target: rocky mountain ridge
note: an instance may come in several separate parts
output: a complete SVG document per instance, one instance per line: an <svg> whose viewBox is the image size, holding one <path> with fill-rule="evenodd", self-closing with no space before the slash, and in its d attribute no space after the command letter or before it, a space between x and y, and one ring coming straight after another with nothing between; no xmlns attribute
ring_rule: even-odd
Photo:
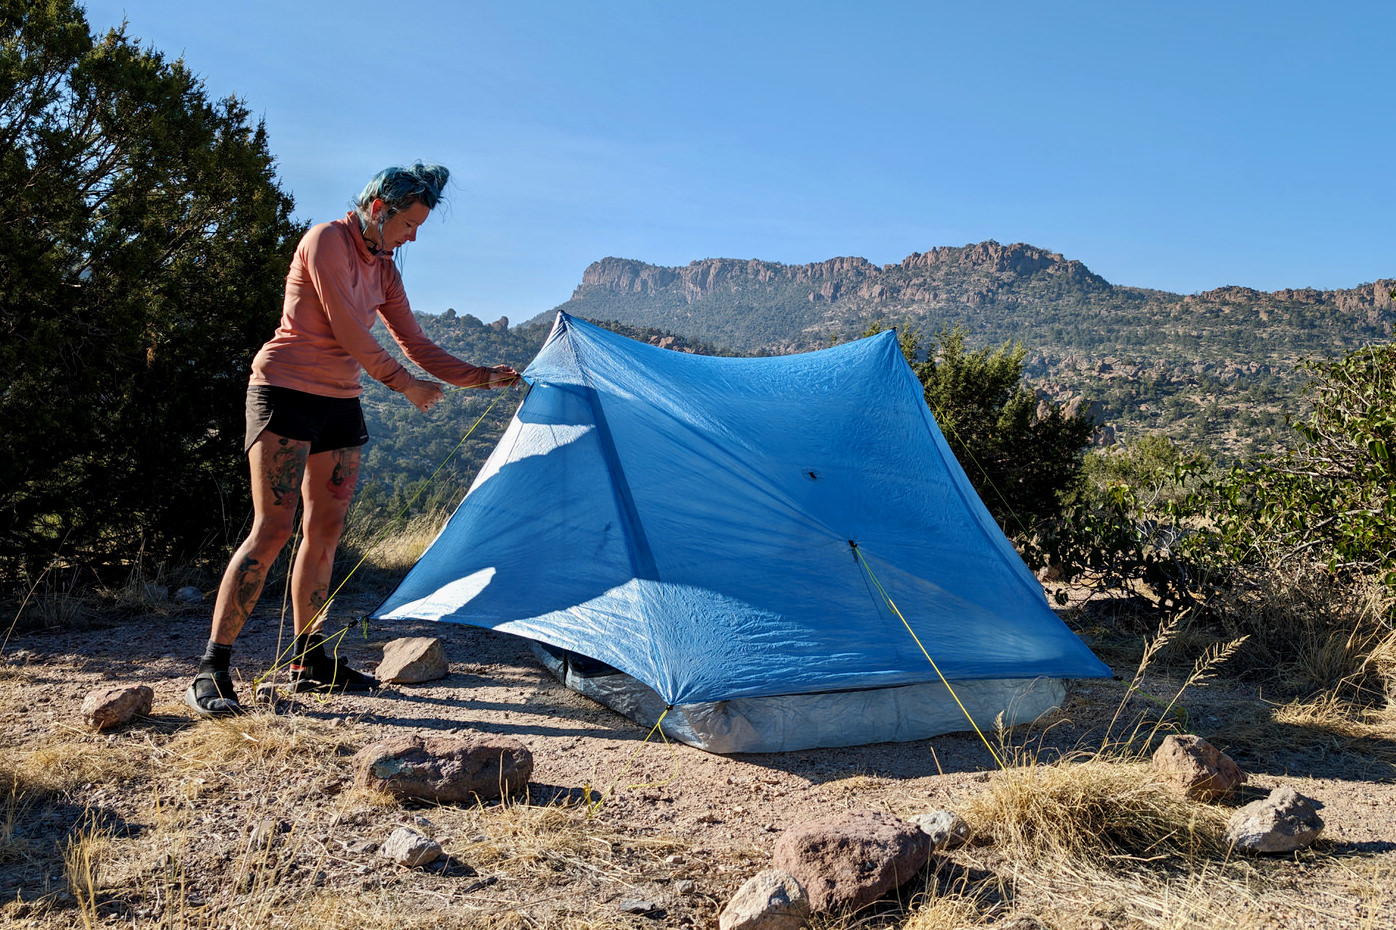
<svg viewBox="0 0 1396 930"><path fill-rule="evenodd" d="M767 301L795 296L811 304L829 304L829 310L803 339L792 333L790 349L824 342L819 333L850 316L873 318L878 307L899 315L917 315L933 308L983 308L1051 298L1165 305L1178 304L1182 309L1229 313L1236 304L1254 307L1260 323L1299 307L1333 310L1373 329L1367 336L1391 335L1393 322L1392 279L1340 290L1289 288L1267 293L1243 286L1226 286L1190 295L1111 284L1079 261L1026 243L1003 245L992 240L961 247L937 247L908 255L902 262L878 266L861 257L843 256L800 266L753 259L708 258L680 267L659 266L632 259L608 257L589 265L569 301L558 308L575 312L578 307L609 301L652 303L647 318L617 317L638 325L664 325L666 312L679 303L689 306L741 296L758 315ZM748 350L775 348L746 342L732 347ZM694 335L711 339L716 333L699 330Z"/></svg>
<svg viewBox="0 0 1396 930"><path fill-rule="evenodd" d="M1109 420L1126 431L1160 429L1235 451L1252 438L1265 438L1297 410L1302 360L1332 357L1361 345L1390 340L1396 320L1395 279L1380 279L1348 289L1290 288L1269 292L1233 285L1189 295L1112 284L1079 261L1027 243L1001 244L992 240L958 247L937 247L880 267L861 257L844 256L802 265L714 257L671 268L613 256L591 264L563 310L587 318L661 329L743 353L776 354L807 350L858 337L871 325L911 328L930 336L948 326L964 326L977 346L1017 341L1029 348L1028 373L1046 397L1063 400L1084 396L1100 402Z"/></svg>
<svg viewBox="0 0 1396 930"><path fill-rule="evenodd" d="M651 265L637 260L609 257L589 265L564 309L620 297L654 301L657 305L694 304L743 295L755 307L765 299L805 300L816 312L802 314L808 335L804 339L793 333L778 349L793 350L824 342L818 331L836 327L842 315L836 310L847 303L877 306L962 304L974 308L1009 298L1014 281L1041 277L1082 292L1105 291L1112 286L1082 263L1028 244L1003 245L990 241L960 247L939 247L911 254L900 263L878 266L861 257L843 256L804 265L788 265L760 260L702 259L678 268ZM746 344L733 348L770 350L778 347ZM711 339L719 334L699 332L695 334ZM622 317L625 322L641 322Z"/></svg>

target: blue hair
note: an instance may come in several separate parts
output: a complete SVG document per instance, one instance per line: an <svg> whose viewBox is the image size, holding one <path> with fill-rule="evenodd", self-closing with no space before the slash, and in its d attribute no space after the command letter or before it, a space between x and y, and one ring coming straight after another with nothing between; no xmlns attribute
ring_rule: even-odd
<svg viewBox="0 0 1396 930"><path fill-rule="evenodd" d="M443 165L418 161L410 165L388 167L379 172L369 181L355 202L355 208L362 220L367 221L369 208L374 200L382 200L391 215L417 203L421 203L431 210L444 198L444 189L449 179L449 170Z"/></svg>

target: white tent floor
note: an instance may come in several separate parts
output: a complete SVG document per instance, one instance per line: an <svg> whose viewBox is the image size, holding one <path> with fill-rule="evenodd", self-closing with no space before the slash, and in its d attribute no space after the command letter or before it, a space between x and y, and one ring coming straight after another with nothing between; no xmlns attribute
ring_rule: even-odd
<svg viewBox="0 0 1396 930"><path fill-rule="evenodd" d="M664 702L651 688L622 672L581 657L533 643L534 654L551 673L570 688L650 728L663 716L661 730L670 738L710 752L722 754L779 752L883 742L906 742L954 732L992 729L1031 722L1061 704L1066 692L1062 680L1049 678L958 681L948 686L940 681L895 687L729 700L675 706L666 715Z"/></svg>

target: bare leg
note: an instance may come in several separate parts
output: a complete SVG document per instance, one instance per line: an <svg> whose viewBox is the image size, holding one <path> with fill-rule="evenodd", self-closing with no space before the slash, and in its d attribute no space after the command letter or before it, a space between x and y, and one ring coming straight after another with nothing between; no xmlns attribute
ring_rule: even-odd
<svg viewBox="0 0 1396 930"><path fill-rule="evenodd" d="M323 620L321 612L329 597L334 558L358 477L361 449L354 447L309 455L302 483L304 506L302 518L302 540L297 551L292 578L291 591L294 629L297 634L318 630Z"/></svg>
<svg viewBox="0 0 1396 930"><path fill-rule="evenodd" d="M291 536L300 495L299 490L309 454L309 441L287 439L265 430L249 450L254 518L251 532L234 554L223 576L214 608L211 638L222 646L233 643L260 596L270 566Z"/></svg>

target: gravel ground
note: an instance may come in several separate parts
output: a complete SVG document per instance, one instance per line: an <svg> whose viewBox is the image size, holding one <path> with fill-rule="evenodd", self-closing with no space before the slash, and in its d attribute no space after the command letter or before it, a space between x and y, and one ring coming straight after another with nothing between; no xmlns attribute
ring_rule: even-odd
<svg viewBox="0 0 1396 930"><path fill-rule="evenodd" d="M453 624L351 625L340 650L359 668L373 669L386 642L402 636L438 636L444 641L452 672L439 682L391 687L373 694L298 701L280 708L336 731L351 749L403 731L446 732L469 729L517 737L534 757L533 801L577 798L585 787L605 793L594 818L624 836L655 839L655 854L642 860L630 888L590 889L608 898L608 908L646 895L665 902L644 925L712 926L723 899L765 859L778 835L793 824L846 809L873 807L906 816L960 805L984 788L995 763L977 735L956 734L913 743L725 757L648 737L645 729L561 687L515 638ZM94 747L143 740L151 746L198 725L180 701L208 633L206 607L156 613L117 626L74 633L42 632L11 636L0 665L11 671L0 683L0 733L10 758L56 741L84 738ZM1306 731L1281 745L1247 746L1227 737L1265 705L1244 689L1212 681L1189 692L1186 702L1196 729L1234 757L1249 774L1249 797L1286 783L1324 804L1324 850L1352 869L1311 874L1310 906L1282 904L1245 926L1396 927L1396 809L1396 748L1388 738L1358 745ZM1066 704L1027 744L1041 760L1097 745L1124 692L1119 682L1072 683ZM147 684L156 694L151 718L124 734L94 736L84 730L77 710L88 690L110 683ZM35 899L56 891L51 864L0 859L0 900L16 901L0 918L46 927ZM272 664L282 632L279 614L264 607L249 622L233 653L245 700L251 700L251 679ZM216 800L205 815L229 834L243 836L267 800L255 786L216 783L199 796ZM269 788L283 804L312 806L346 791L345 766L327 770L319 759L307 761L299 784L294 763L286 771L291 784ZM324 840L344 839L343 847L376 839L403 811L351 817L347 840L342 815ZM148 786L123 801L120 786L93 786L84 806L106 806L135 822L150 799ZM343 627L374 604L339 601L327 627ZM477 828L447 812L422 812L452 835ZM45 812L55 837L71 829L83 811ZM347 854L335 860L359 880L370 866Z"/></svg>

